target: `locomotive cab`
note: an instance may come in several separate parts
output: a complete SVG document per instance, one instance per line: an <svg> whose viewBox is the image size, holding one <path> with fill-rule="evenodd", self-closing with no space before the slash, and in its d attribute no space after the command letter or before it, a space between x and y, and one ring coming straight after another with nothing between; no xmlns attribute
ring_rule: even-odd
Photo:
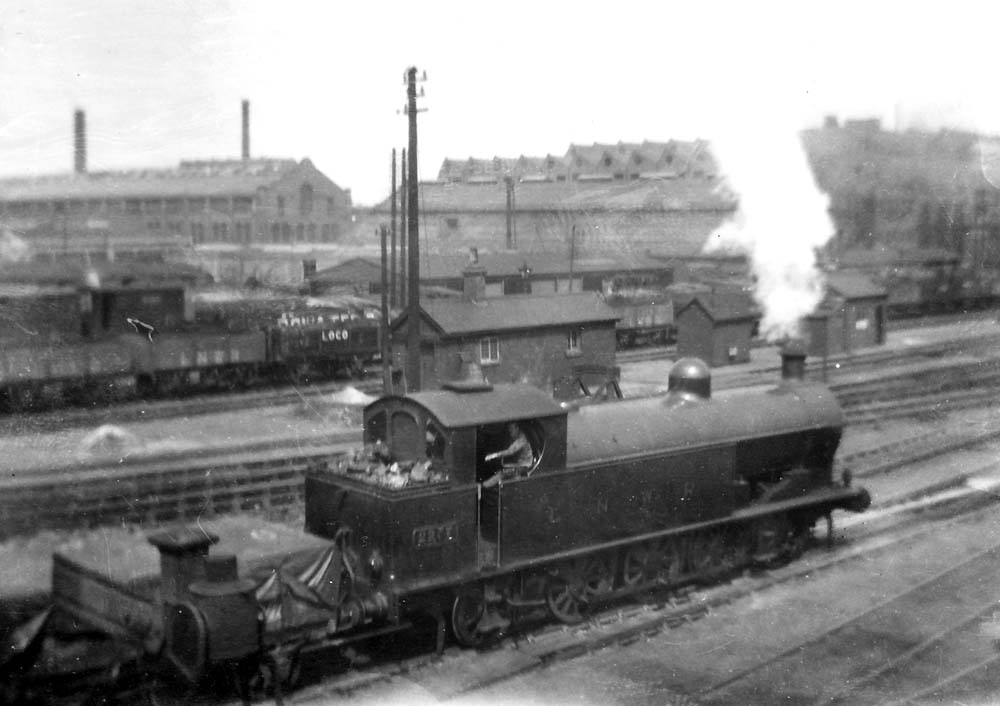
<svg viewBox="0 0 1000 706"><path fill-rule="evenodd" d="M489 485L489 479L505 471L504 483L511 485L564 469L566 457L566 411L544 393L530 386L501 385L462 390L438 390L383 398L366 407L364 414L364 449L344 459L339 465L309 474L306 480L306 530L328 538L349 527L363 555L377 554L384 561L386 577L407 576L407 585L395 585L394 590L404 592L421 586L432 577L467 575L497 565L497 538L500 532L499 487ZM495 455L511 443L509 427L513 422L528 442L520 466L511 466Z"/></svg>

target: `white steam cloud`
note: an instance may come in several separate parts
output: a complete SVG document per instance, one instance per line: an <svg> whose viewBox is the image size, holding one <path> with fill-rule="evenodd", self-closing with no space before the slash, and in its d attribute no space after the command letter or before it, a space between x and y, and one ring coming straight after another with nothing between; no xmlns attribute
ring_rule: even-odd
<svg viewBox="0 0 1000 706"><path fill-rule="evenodd" d="M29 244L6 227L0 230L0 262L23 262L29 260L31 255Z"/></svg>
<svg viewBox="0 0 1000 706"><path fill-rule="evenodd" d="M756 281L753 295L762 310L761 335L772 341L799 334L799 319L813 311L823 296L823 278L816 261L816 250L828 241L835 230L828 213L828 197L819 191L807 161L798 130L777 119L767 122L756 122L748 129L730 130L724 126L710 138L712 150L727 187L739 197L739 211L712 236L705 247L706 251L739 251L748 255Z"/></svg>

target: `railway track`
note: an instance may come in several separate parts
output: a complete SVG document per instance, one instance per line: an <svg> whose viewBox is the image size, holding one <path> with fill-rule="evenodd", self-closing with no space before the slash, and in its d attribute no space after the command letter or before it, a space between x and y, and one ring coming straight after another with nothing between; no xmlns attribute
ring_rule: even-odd
<svg viewBox="0 0 1000 706"><path fill-rule="evenodd" d="M270 441L228 450L212 450L117 463L98 462L5 479L0 497L0 538L45 529L134 521L188 520L212 511L218 513L287 506L302 500L303 474L308 466L359 442L358 432L350 432L317 440ZM878 420L923 414L929 409L939 412L991 404L1000 385L1000 375L990 379L997 387L956 391L945 389L931 395L846 408L848 424L863 424ZM991 428L959 437L948 437L946 447L938 448L939 437L934 434L906 445L905 461L886 459L882 471L995 438L999 433ZM859 458L845 457L838 460L840 468L849 468L859 477ZM857 387L853 399L861 399Z"/></svg>
<svg viewBox="0 0 1000 706"><path fill-rule="evenodd" d="M311 464L343 452L344 445L356 440L356 434L352 433L315 445L300 445L292 449L286 444L263 443L242 448L239 453L218 451L192 456L186 454L176 459L157 458L116 468L97 465L89 468L54 471L5 480L0 500L0 538L47 529L60 529L126 523L155 524L226 513L275 510L300 504L303 499L303 474Z"/></svg>
<svg viewBox="0 0 1000 706"><path fill-rule="evenodd" d="M895 696L891 703L906 703L931 694L970 672L996 662L999 656L991 641L983 637L981 626L997 609L997 587L1000 582L1000 545L995 545L888 599L874 607L847 618L834 627L701 691L696 697L703 703L774 703L793 696L812 695L811 704L879 704ZM930 676L943 670L948 676L943 679ZM928 663L935 668L920 670Z"/></svg>
<svg viewBox="0 0 1000 706"><path fill-rule="evenodd" d="M234 394L192 396L180 399L131 402L89 409L69 408L12 416L8 415L0 416L0 433L5 431L20 433L43 432L69 428L92 427L102 424L123 424L241 410L253 407L273 407L298 403L307 400L319 399L351 386L369 395L382 394L382 380L370 378L363 380L331 382L311 385L301 388L293 385L262 391L245 392Z"/></svg>

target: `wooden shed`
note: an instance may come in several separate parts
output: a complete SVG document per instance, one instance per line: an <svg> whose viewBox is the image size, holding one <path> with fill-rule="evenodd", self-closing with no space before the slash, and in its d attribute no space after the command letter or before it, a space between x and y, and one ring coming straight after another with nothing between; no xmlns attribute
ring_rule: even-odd
<svg viewBox="0 0 1000 706"><path fill-rule="evenodd" d="M677 328L677 349L679 357L698 357L713 367L749 362L752 332L758 316L751 300L740 295L705 297L697 295L678 308L675 319Z"/></svg>
<svg viewBox="0 0 1000 706"><path fill-rule="evenodd" d="M885 313L888 293L866 276L851 272L833 272L827 274L825 295L817 309L805 319L803 328L809 356L825 356L849 352L859 349L881 345L885 339Z"/></svg>

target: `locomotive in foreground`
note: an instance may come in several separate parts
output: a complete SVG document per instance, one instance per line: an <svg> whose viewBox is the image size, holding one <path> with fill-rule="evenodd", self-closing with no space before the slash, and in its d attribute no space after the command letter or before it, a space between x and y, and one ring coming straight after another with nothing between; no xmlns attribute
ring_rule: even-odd
<svg viewBox="0 0 1000 706"><path fill-rule="evenodd" d="M752 564L771 564L793 558L804 546L815 522L837 510L862 511L870 504L867 492L831 477L843 424L841 408L828 388L789 377L772 389L733 391L712 397L709 370L700 360L684 359L672 366L667 395L567 409L536 388L469 380L446 385L444 389L378 399L364 410L364 448L312 470L305 479L305 532L293 532L259 521L209 551L218 537L198 526L166 530L135 541L129 567L110 567L105 546L68 548L54 556L53 597L55 608L79 623L97 627L149 655L158 655L193 682L220 665L267 665L278 682L292 678L301 654L400 629L425 615L437 618L442 640L446 623L459 644L474 646L523 617L545 611L556 620L573 624L596 605L649 588L709 581ZM503 467L506 452L517 445L517 465Z"/></svg>

